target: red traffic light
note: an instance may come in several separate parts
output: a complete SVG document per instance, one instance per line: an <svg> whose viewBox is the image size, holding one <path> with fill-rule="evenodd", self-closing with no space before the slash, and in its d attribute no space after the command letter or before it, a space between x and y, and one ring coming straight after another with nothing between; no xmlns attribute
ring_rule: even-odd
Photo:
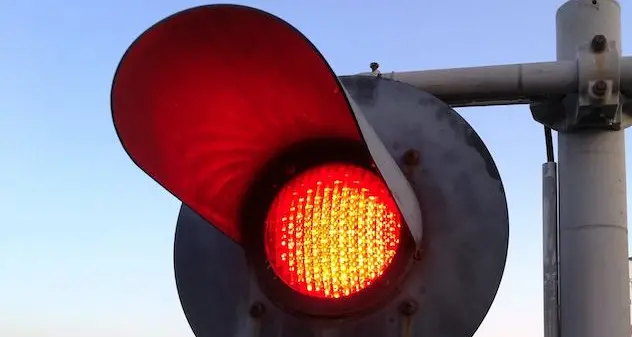
<svg viewBox="0 0 632 337"><path fill-rule="evenodd" d="M502 277L508 247L508 212L501 179L490 154L474 130L452 109L436 98L404 83L361 76L352 76L339 79L394 158L401 158L411 149L417 150L419 165L400 162L399 166L407 175L423 208L423 242L411 264L409 258L411 242L408 231L402 229L397 252L383 274L365 288L353 294L332 299L295 290L303 285L289 274L282 279L272 265L273 259L263 246L265 233L250 233L253 237L245 236L246 241L256 247L247 250L231 241L185 205L181 209L175 237L174 255L175 275L181 302L192 329L197 336L238 336L246 329L255 329L263 336L314 336L326 328L338 335L364 337L398 335L404 326L411 336L444 336L469 337L476 331L492 303ZM265 194L267 200L274 200L284 188L290 190L301 177L300 173L278 185L274 193ZM264 223L271 213L267 204L250 217L253 225ZM339 161L326 164L338 166Z"/></svg>
<svg viewBox="0 0 632 337"><path fill-rule="evenodd" d="M310 296L326 298L336 298L349 296L361 291L382 275L389 266L398 250L403 221L397 206L383 180L372 171L354 165L335 163L312 168L295 177L282 187L272 203L266 218L264 239L268 261L275 273L294 290Z"/></svg>
<svg viewBox="0 0 632 337"><path fill-rule="evenodd" d="M180 12L154 25L135 41L121 60L112 88L112 111L115 128L126 151L140 168L184 203L177 225L174 259L176 281L183 309L196 336L231 336L255 333L267 336L317 335L330 328L334 334L360 337L398 334L405 328L411 335L470 336L484 317L498 288L506 256L508 224L503 184L487 149L471 127L440 100L404 83L360 76L338 79L322 56L302 34L281 19L252 8L230 5L211 5ZM409 164L400 159L410 150L419 156L419 163ZM424 206L423 240L420 205Z"/></svg>

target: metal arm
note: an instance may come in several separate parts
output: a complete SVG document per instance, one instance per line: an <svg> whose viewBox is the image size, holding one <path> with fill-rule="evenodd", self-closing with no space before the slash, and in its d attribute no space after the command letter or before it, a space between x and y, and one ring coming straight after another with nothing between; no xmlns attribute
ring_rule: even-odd
<svg viewBox="0 0 632 337"><path fill-rule="evenodd" d="M568 61L546 62L448 69L396 72L384 72L382 76L410 84L432 94L452 106L457 107L522 104L529 104L570 93L578 92L579 82L578 61ZM632 92L632 56L620 58L620 84L622 92ZM371 76L371 73L363 73L359 75Z"/></svg>

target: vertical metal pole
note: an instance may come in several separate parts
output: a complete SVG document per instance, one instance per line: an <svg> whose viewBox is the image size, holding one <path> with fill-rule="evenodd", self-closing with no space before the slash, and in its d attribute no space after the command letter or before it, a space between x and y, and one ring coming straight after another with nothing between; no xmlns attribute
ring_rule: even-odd
<svg viewBox="0 0 632 337"><path fill-rule="evenodd" d="M560 260L561 337L630 337L630 318L628 276L628 265L625 155L624 132L620 131L590 131L558 134L560 234L559 232ZM577 46L589 42L595 34L603 34L611 41L616 41L621 51L620 6L614 0L570 0L557 11L557 60L576 60Z"/></svg>
<svg viewBox="0 0 632 337"><path fill-rule="evenodd" d="M558 204L557 199L557 166L555 162L548 162L543 164L543 233L543 247L544 307L544 337L559 337L559 303L558 280L558 212L557 208Z"/></svg>

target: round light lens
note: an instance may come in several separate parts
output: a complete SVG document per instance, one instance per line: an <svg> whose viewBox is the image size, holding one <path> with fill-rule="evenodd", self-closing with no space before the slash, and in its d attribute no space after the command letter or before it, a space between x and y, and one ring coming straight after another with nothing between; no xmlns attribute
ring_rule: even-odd
<svg viewBox="0 0 632 337"><path fill-rule="evenodd" d="M316 167L299 174L282 187L272 203L265 221L265 244L267 257L273 270L283 282L296 291L309 296L324 298L337 298L349 296L364 289L381 276L392 261L397 251L400 240L402 221L398 208L383 180L370 170L355 165L336 163Z"/></svg>

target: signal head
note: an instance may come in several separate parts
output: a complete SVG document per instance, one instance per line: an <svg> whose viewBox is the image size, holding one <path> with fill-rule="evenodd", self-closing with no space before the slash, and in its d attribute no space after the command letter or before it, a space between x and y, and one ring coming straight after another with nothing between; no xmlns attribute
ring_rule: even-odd
<svg viewBox="0 0 632 337"><path fill-rule="evenodd" d="M498 287L506 254L507 215L502 184L490 156L471 128L454 112L435 98L403 84L369 77L338 79L320 53L301 33L279 18L253 8L231 5L209 5L186 10L163 20L141 35L126 52L117 70L112 89L112 113L117 134L130 157L145 172L184 203L176 231L175 256L176 279L184 311L196 335L236 335L256 319L247 309L254 304L266 306L265 334L303 335L325 327L360 336L392 335L400 301L412 298L420 307L414 328L420 334L454 336L449 328L432 325L431 319L454 321L464 335L473 333L485 314ZM408 165L399 159L410 148L420 152L420 165ZM473 293L466 305L457 297Z"/></svg>

